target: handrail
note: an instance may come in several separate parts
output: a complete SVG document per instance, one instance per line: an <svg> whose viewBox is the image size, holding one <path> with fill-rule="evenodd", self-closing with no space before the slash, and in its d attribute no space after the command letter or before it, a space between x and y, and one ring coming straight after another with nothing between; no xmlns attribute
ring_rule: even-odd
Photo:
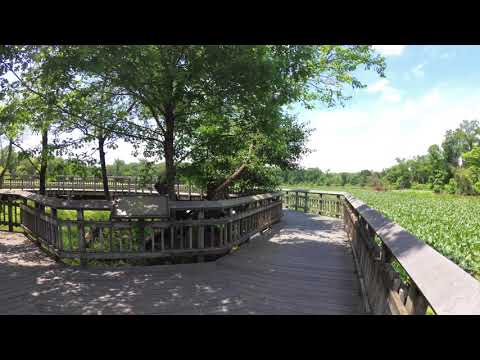
<svg viewBox="0 0 480 360"><path fill-rule="evenodd" d="M348 192L313 191L298 189L283 189L285 193L294 194L296 206L299 202L300 194L341 196L342 202L344 224L351 243L357 265L367 301L367 309L374 313L423 314L429 305L436 314L480 314L480 283L456 264L376 210L371 208ZM391 265L396 261L409 277L410 284L403 283ZM381 247L376 243L375 238L380 241Z"/></svg>
<svg viewBox="0 0 480 360"><path fill-rule="evenodd" d="M20 199L31 200L42 205L58 209L67 209L74 210L78 209L89 210L113 210L114 200L83 200L63 199L41 195L27 191L19 190L4 190L0 189L0 195L10 196L14 196ZM281 196L282 192L270 193L216 201L203 200L181 201L169 201L169 208L179 210L202 209L228 209L244 205L256 201L266 200Z"/></svg>
<svg viewBox="0 0 480 360"><path fill-rule="evenodd" d="M86 190L98 192L103 191L103 178L91 176L86 177L65 175L60 175L53 179L47 179L46 184L46 189L67 192L79 190ZM155 192L155 184L158 177L156 176L147 177L131 176L108 176L109 191L113 193L120 192L120 193L131 192L151 193ZM21 190L35 190L39 188L40 181L38 176L11 175L4 177L3 181L0 185L0 189ZM182 184L176 179L174 186L177 194L183 192L192 196L199 196L203 198L205 190L192 184Z"/></svg>
<svg viewBox="0 0 480 360"><path fill-rule="evenodd" d="M65 200L41 195L21 190L0 190L0 225L8 224L10 232L14 226L21 226L29 237L37 240L58 257L80 259L81 265L86 265L88 259L113 259L152 258L192 256L203 262L204 255L218 255L247 240L255 234L264 230L281 219L282 214L282 193L265 194L235 199L216 201L168 201L169 217L161 218L156 216L111 218L101 221L84 219L84 210L112 210L114 201L98 200ZM63 220L56 217L59 209L77 210L77 220ZM50 214L45 213L45 207L50 207ZM33 207L29 206L29 201L34 203ZM195 210L190 213L185 210Z"/></svg>
<svg viewBox="0 0 480 360"><path fill-rule="evenodd" d="M345 198L348 202L368 224L372 228L389 251L400 264L437 314L480 314L480 283L460 267L431 247L386 217L378 211L370 207L349 193Z"/></svg>

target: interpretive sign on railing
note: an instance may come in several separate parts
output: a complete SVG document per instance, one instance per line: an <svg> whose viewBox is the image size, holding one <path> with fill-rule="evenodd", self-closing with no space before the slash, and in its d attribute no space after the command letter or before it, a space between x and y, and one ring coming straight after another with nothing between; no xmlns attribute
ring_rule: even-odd
<svg viewBox="0 0 480 360"><path fill-rule="evenodd" d="M168 196L158 196L153 197L145 196L135 196L123 197L115 199L113 203L113 208L112 217L117 218L162 218L169 217Z"/></svg>

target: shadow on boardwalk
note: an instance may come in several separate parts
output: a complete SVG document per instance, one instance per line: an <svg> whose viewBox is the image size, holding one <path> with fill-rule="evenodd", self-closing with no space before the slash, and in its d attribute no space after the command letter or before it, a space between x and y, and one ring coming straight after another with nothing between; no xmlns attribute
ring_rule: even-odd
<svg viewBox="0 0 480 360"><path fill-rule="evenodd" d="M0 314L11 314L353 314L361 312L361 298L350 249L343 230L341 221L293 212L286 210L282 222L275 225L269 233L257 236L237 251L214 262L210 263L135 267L84 269L63 266L52 261L20 234L0 233Z"/></svg>

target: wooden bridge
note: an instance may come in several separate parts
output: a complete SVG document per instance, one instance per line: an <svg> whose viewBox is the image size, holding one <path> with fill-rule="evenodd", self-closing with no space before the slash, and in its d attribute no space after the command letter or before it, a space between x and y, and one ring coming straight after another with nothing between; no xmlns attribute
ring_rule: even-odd
<svg viewBox="0 0 480 360"><path fill-rule="evenodd" d="M50 194L57 196L70 197L86 197L91 198L96 196L103 197L103 183L101 178L93 177L59 176L53 180L47 181L46 186L47 195ZM109 176L107 180L110 194L114 196L136 195L140 194L147 195L156 195L155 184L158 177L144 178L133 176ZM38 177L26 176L7 176L0 185L0 189L11 190L37 191L40 185L40 181ZM190 184L182 184L178 181L175 185L175 190L178 198L190 200L202 200L205 194L205 190ZM229 189L231 193L234 193L233 189Z"/></svg>
<svg viewBox="0 0 480 360"><path fill-rule="evenodd" d="M287 211L282 221L274 225L268 233L254 237L236 251L215 261L189 264L82 269L59 265L42 253L33 244L20 234L0 233L0 314L360 314L364 312L360 289L351 252L340 220Z"/></svg>
<svg viewBox="0 0 480 360"><path fill-rule="evenodd" d="M0 225L23 228L29 239L20 233L0 232L0 313L157 314L424 314L428 311L438 314L480 314L480 284L471 276L423 242L349 194L298 190L220 201L179 201L169 203L169 211L175 214L165 219L114 219L96 221L84 219L84 209L112 209L111 204L104 201L61 200L41 196L30 192L0 189ZM29 240L36 240L43 248L60 259L77 259L84 262L101 259L176 258L188 256L200 262L187 264L116 267L88 267L68 266L54 261ZM61 220L57 215L59 209L76 209L77 220Z"/></svg>

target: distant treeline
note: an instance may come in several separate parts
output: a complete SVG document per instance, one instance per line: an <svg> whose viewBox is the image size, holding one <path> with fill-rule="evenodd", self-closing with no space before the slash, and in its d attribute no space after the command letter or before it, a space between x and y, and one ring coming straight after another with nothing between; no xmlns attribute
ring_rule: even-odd
<svg viewBox="0 0 480 360"><path fill-rule="evenodd" d="M480 195L480 125L477 120L463 121L457 129L447 131L441 145L433 145L429 147L427 154L418 156L411 159L397 159L397 164L379 172L368 170L363 170L359 172L344 172L336 173L322 170L317 168L278 170L271 177L271 186L308 184L315 186L371 186L379 190L384 189L429 189L438 192L446 192L454 194ZM116 159L113 164L107 166L107 173L111 176L135 176L143 178L151 178L165 175L165 167L163 163L156 164L143 160L129 163ZM76 159L66 159L59 157L54 157L49 160L47 173L49 178L54 178L60 175L93 176L101 176L99 165L85 163ZM7 148L0 148L0 174L11 175L36 175L35 166L38 166L38 159L21 156L18 152L12 151L8 169L3 169L2 164L6 164ZM182 182L189 182L193 179L189 172L189 163L179 167L177 173L177 179Z"/></svg>
<svg viewBox="0 0 480 360"><path fill-rule="evenodd" d="M60 176L101 177L101 168L96 164L91 164L75 159L65 159L61 157L53 157L49 159L47 175L48 179L54 179ZM145 178L151 178L164 175L165 171L165 167L164 163L157 164L142 160L135 162L127 163L122 160L116 159L113 164L107 165L107 174L110 176L133 176ZM36 167L38 167L38 158L31 158L23 156L18 152L12 150L11 159L5 173L6 176L39 176ZM0 172L2 172L7 152L6 148L0 149Z"/></svg>
<svg viewBox="0 0 480 360"><path fill-rule="evenodd" d="M281 182L286 185L307 184L319 186L344 186L348 185L353 186L362 186L373 185L373 182L381 177L383 173L379 173L368 170L363 170L359 172L353 173L342 172L340 173L325 172L317 168L308 168L304 169L285 170L280 173Z"/></svg>
<svg viewBox="0 0 480 360"><path fill-rule="evenodd" d="M315 168L291 170L284 171L280 174L283 183L288 185L301 184L307 184L323 186L343 186L347 185L356 186L364 186L371 185L378 188L433 190L437 192L447 192L453 194L480 195L480 123L475 120L464 120L457 129L447 131L440 146L435 144L429 147L427 154L418 156L411 159L397 159L397 164L380 172L365 170L354 173L337 173L323 172L319 169Z"/></svg>

